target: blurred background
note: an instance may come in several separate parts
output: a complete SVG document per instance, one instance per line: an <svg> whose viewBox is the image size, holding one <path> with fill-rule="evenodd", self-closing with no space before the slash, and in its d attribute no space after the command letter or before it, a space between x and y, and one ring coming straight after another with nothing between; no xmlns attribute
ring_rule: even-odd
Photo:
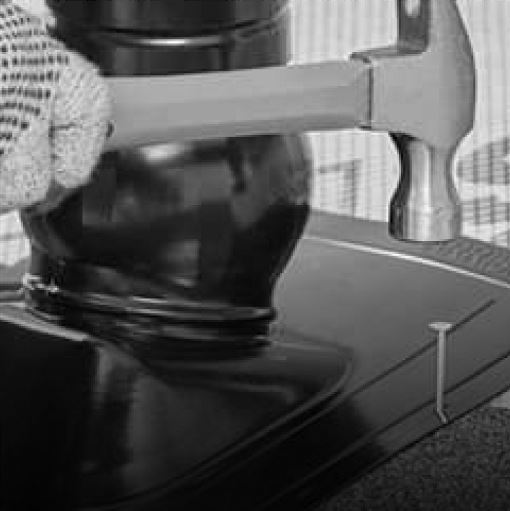
<svg viewBox="0 0 510 511"><path fill-rule="evenodd" d="M474 46L478 72L478 100L475 131L464 141L458 155L457 182L463 205L465 235L506 247L510 247L510 173L508 123L510 109L507 79L510 71L510 33L510 3L506 0L458 0ZM396 154L387 135L354 131L310 133L315 166L312 205L317 208L355 217L385 221L389 200L398 178L398 165ZM305 63L344 58L355 50L388 44L394 40L396 29L393 0L292 0L293 32L292 45L294 63ZM12 265L28 256L29 249L16 213L0 216L0 265ZM44 0L16 0L19 4L39 15L44 15Z"/></svg>

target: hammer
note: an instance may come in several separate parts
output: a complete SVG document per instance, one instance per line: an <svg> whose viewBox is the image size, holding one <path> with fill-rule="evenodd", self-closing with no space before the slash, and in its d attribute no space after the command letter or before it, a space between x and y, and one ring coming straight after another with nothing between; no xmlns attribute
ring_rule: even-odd
<svg viewBox="0 0 510 511"><path fill-rule="evenodd" d="M475 99L475 69L471 45L455 0L396 0L398 35L395 45L356 53L347 60L338 62L171 76L108 77L113 99L112 133L106 145L107 150L148 143L310 131L360 128L389 132L399 154L401 169L400 180L390 204L389 225L390 234L398 239L424 242L449 240L459 235L461 228L461 209L453 178L454 157L459 144L473 126Z"/></svg>

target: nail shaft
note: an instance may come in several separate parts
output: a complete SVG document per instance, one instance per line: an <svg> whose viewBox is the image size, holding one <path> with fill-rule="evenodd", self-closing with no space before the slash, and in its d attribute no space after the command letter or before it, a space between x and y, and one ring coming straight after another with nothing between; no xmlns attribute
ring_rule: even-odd
<svg viewBox="0 0 510 511"><path fill-rule="evenodd" d="M444 390L445 384L446 362L446 336L445 332L439 332L437 340L437 363L436 386L436 412L443 423L447 423L448 419L444 412Z"/></svg>
<svg viewBox="0 0 510 511"><path fill-rule="evenodd" d="M447 332L453 326L449 323L441 322L437 322L429 325L431 329L435 331L437 335L436 374L436 395L435 412L443 424L447 424L449 419L445 411L445 399L446 361L446 350Z"/></svg>

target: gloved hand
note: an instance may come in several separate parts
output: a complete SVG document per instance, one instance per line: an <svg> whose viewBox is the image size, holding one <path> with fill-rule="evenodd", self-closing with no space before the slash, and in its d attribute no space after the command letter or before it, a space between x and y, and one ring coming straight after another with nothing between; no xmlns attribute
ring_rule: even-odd
<svg viewBox="0 0 510 511"><path fill-rule="evenodd" d="M44 212L57 206L64 198L89 181L103 147L111 114L111 108L107 86L95 66L78 54L67 49L48 34L42 22L8 0L0 0L0 213L16 209L33 208L38 212Z"/></svg>

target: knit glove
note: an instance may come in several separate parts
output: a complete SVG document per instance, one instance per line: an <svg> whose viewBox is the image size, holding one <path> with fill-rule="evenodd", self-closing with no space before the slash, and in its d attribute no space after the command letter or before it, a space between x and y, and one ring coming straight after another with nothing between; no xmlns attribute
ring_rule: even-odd
<svg viewBox="0 0 510 511"><path fill-rule="evenodd" d="M8 0L0 0L0 212L31 207L40 212L54 208L69 194L89 181L102 150L111 114L111 107L107 87L96 67L80 55L68 49L49 35L41 21Z"/></svg>

